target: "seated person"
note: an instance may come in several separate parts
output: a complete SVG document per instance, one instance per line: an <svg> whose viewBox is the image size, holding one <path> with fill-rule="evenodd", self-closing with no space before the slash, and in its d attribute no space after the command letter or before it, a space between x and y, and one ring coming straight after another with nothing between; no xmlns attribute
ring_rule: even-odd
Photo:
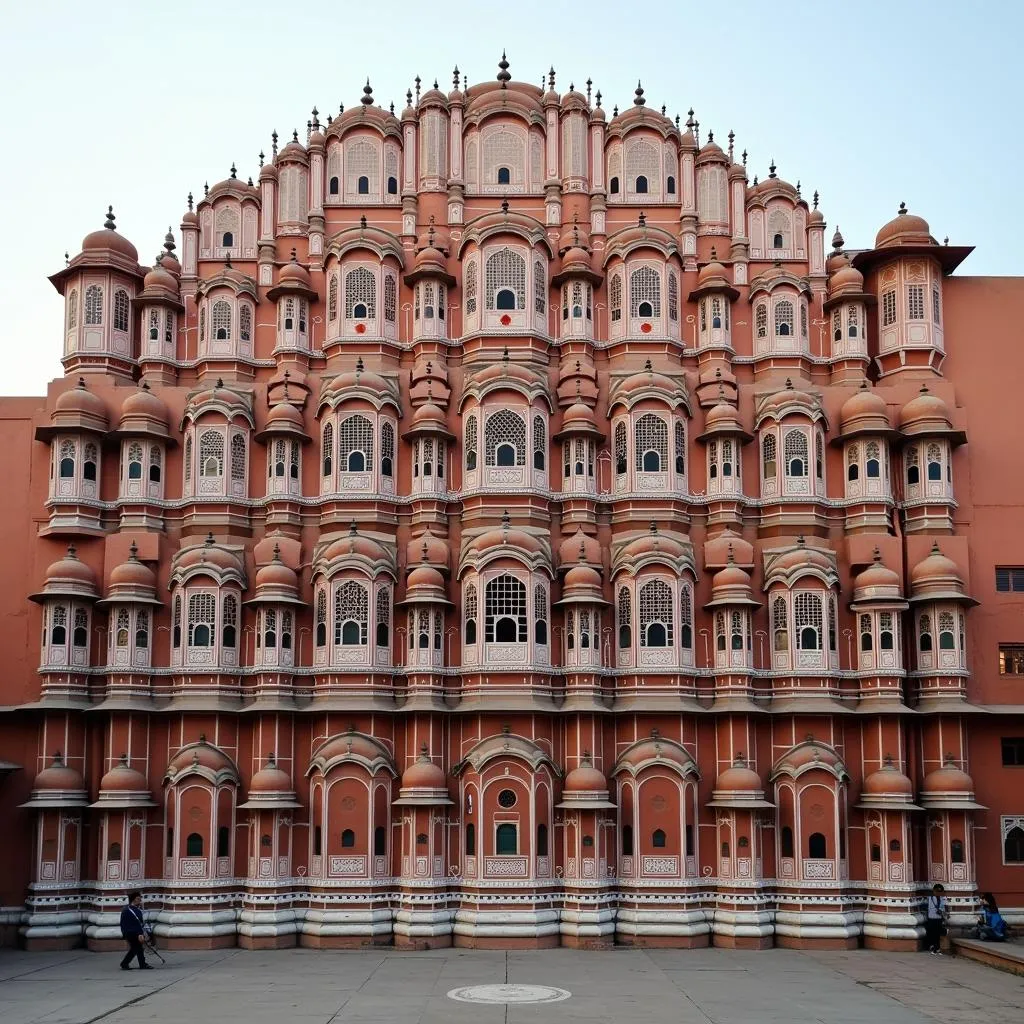
<svg viewBox="0 0 1024 1024"><path fill-rule="evenodd" d="M978 937L985 941L1006 941L1006 923L1000 913L994 896L990 893L985 893L982 898L982 912L979 918Z"/></svg>

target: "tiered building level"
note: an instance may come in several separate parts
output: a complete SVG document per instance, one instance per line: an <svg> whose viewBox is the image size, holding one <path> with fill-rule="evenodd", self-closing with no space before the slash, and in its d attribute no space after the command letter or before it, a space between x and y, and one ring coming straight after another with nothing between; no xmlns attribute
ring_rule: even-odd
<svg viewBox="0 0 1024 1024"><path fill-rule="evenodd" d="M1019 409L999 406L998 381L1024 371L1009 338L1024 309L1024 285L949 276L971 250L933 239L927 223L902 207L867 249L847 251L837 230L828 249L824 214L772 168L760 182L691 118L682 126L636 98L610 118L597 96L513 82L503 58L496 81L418 93L398 115L363 100L274 150L253 183L231 175L194 199L151 269L109 218L51 280L65 303L64 371L44 400L4 400L0 460L6 474L0 807L13 835L0 852L7 933L33 948L113 942L126 889L143 888L158 937L186 946L734 944L914 947L926 888L943 881L957 920L970 920L979 885L1024 908L1024 806L1011 773L1024 758L1018 655L997 645L1024 638L1011 587L997 586L997 571L1021 573Z"/></svg>

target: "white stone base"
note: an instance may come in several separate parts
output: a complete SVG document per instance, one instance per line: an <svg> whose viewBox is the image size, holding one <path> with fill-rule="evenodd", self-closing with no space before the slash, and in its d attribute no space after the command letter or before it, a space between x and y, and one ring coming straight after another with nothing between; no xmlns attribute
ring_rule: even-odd
<svg viewBox="0 0 1024 1024"><path fill-rule="evenodd" d="M690 910L680 909L650 910L629 909L618 909L616 920L616 934L635 937L643 936L692 937L707 935L711 929L704 911L699 909Z"/></svg>
<svg viewBox="0 0 1024 1024"><path fill-rule="evenodd" d="M915 941L924 935L923 915L907 910L894 909L887 912L865 911L863 917L863 934L868 937L887 940Z"/></svg>
<svg viewBox="0 0 1024 1024"><path fill-rule="evenodd" d="M455 914L454 935L475 938L536 938L559 934L559 910L509 911L488 911L472 909L460 909Z"/></svg>
<svg viewBox="0 0 1024 1024"><path fill-rule="evenodd" d="M775 933L779 935L793 938L845 940L859 937L862 933L864 915L863 911L833 912L814 910L804 911L778 911L775 915Z"/></svg>
<svg viewBox="0 0 1024 1024"><path fill-rule="evenodd" d="M602 938L613 935L615 931L616 910L612 907L604 907L593 910L563 909L560 914L560 923L559 930L561 934L586 939Z"/></svg>
<svg viewBox="0 0 1024 1024"><path fill-rule="evenodd" d="M239 912L237 931L239 935L251 938L269 938L297 934L304 911L291 909L259 910L244 908Z"/></svg>
<svg viewBox="0 0 1024 1024"><path fill-rule="evenodd" d="M391 909L384 907L378 909L338 910L306 909L300 928L300 934L321 937L374 938L391 936L393 929Z"/></svg>
<svg viewBox="0 0 1024 1024"><path fill-rule="evenodd" d="M452 935L454 912L446 910L399 910L395 913L393 927L394 934L412 940L420 938L433 938Z"/></svg>
<svg viewBox="0 0 1024 1024"><path fill-rule="evenodd" d="M69 937L80 937L84 930L84 914L77 906L65 910L34 910L30 908L23 913L19 933L26 940L65 939ZM121 937L118 929L117 938Z"/></svg>
<svg viewBox="0 0 1024 1024"><path fill-rule="evenodd" d="M159 937L178 939L207 938L236 935L238 930L238 913L234 908L221 910L198 910L192 911L162 910L149 920L153 923L154 934Z"/></svg>
<svg viewBox="0 0 1024 1024"><path fill-rule="evenodd" d="M739 911L723 909L716 909L713 913L712 932L716 935L745 939L750 938L758 939L773 936L775 932L775 912L771 910L761 910Z"/></svg>

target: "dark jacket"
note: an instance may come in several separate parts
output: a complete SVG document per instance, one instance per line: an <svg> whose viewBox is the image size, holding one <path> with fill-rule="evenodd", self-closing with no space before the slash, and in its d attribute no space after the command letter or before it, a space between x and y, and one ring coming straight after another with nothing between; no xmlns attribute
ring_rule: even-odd
<svg viewBox="0 0 1024 1024"><path fill-rule="evenodd" d="M132 936L141 936L144 932L144 920L141 908L136 908L129 904L122 909L120 916L120 928L122 936L127 939Z"/></svg>

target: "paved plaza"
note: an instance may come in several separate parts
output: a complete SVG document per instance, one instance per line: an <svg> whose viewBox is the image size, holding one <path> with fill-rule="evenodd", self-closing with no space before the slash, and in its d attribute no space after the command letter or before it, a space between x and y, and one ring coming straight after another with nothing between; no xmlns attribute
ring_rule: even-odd
<svg viewBox="0 0 1024 1024"><path fill-rule="evenodd" d="M0 1020L5 1024L255 1024L372 1024L538 1024L584 1021L607 1024L924 1024L937 1021L964 1024L1020 1024L1024 1019L1024 979L956 958L867 952L830 952L694 950L618 950L582 953L565 949L536 952L442 950L408 954L391 950L249 952L237 949L208 952L166 952L167 965L150 972L120 972L116 953L26 953L0 950Z"/></svg>

